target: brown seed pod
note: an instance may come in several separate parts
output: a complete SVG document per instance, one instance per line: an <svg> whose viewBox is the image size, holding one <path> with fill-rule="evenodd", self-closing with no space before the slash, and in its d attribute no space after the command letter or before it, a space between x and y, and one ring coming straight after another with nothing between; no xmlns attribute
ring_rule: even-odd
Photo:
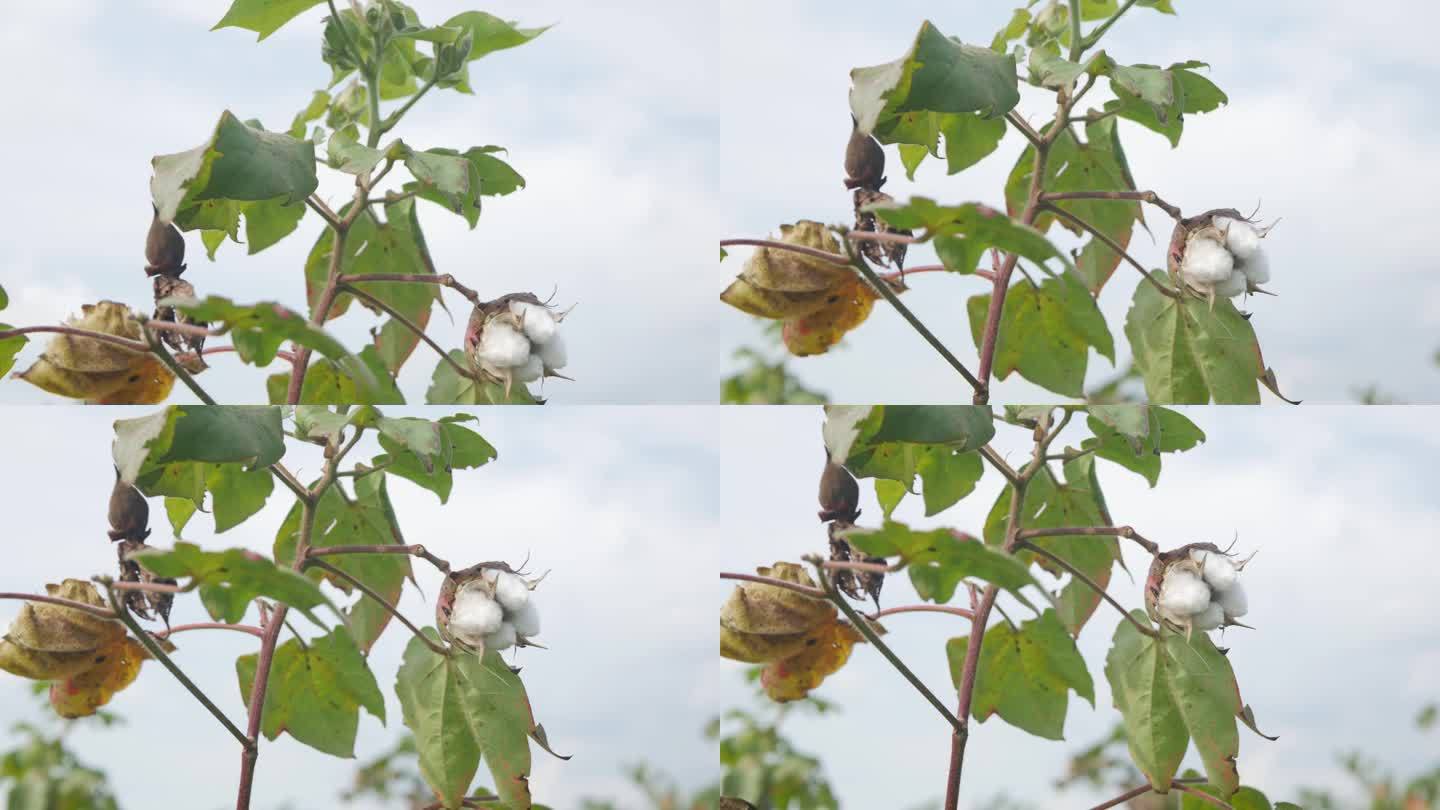
<svg viewBox="0 0 1440 810"><path fill-rule="evenodd" d="M866 207L876 203L892 203L894 198L882 192L861 188L854 190L853 202L856 218L854 230L858 232L868 232L912 236L913 232L908 229L893 228ZM886 266L891 266L903 271L903 262L909 245L902 242L863 240L858 243L861 254L871 262Z"/></svg>
<svg viewBox="0 0 1440 810"><path fill-rule="evenodd" d="M109 501L108 518L111 528L107 535L113 541L128 541L141 542L151 533L148 527L149 507L147 499L129 482L122 480L117 469L116 478Z"/></svg>
<svg viewBox="0 0 1440 810"><path fill-rule="evenodd" d="M153 289L156 306L152 320L208 327L207 323L195 320L185 313L167 305L160 305L167 298L197 298L196 292L190 283L175 276L160 274L153 277ZM201 353L206 339L205 335L191 335L166 330L160 332L160 339L177 352L186 353L185 357L179 359L181 366L191 373L198 373L208 368Z"/></svg>
<svg viewBox="0 0 1440 810"><path fill-rule="evenodd" d="M819 483L820 520L824 522L839 520L851 523L858 519L860 512L858 508L859 494L858 482L843 466L830 460L827 450L825 466Z"/></svg>
<svg viewBox="0 0 1440 810"><path fill-rule="evenodd" d="M184 262L185 252L185 243L182 235L173 224L161 222L158 216L158 209L152 203L152 221L147 234L145 249L147 264L145 271L149 276L160 275L178 276L187 268Z"/></svg>
<svg viewBox="0 0 1440 810"><path fill-rule="evenodd" d="M846 177L844 184L847 189L867 189L878 191L883 185L886 179L884 175L886 158L883 148L875 138L859 130L856 118L852 115L852 128L845 155L845 164Z"/></svg>

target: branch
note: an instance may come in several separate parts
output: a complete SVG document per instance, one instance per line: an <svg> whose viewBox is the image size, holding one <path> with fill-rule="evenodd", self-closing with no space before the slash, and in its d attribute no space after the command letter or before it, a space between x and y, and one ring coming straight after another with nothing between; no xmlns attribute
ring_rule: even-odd
<svg viewBox="0 0 1440 810"><path fill-rule="evenodd" d="M346 29L335 5L333 0L327 0L331 15L340 31L345 42L360 69L365 71L365 61L355 42L350 37L348 29Z"/></svg>
<svg viewBox="0 0 1440 810"><path fill-rule="evenodd" d="M114 621L119 619L118 615L111 610L86 603L54 596L13 592L0 592L0 599L11 599L52 604L80 611L99 618Z"/></svg>
<svg viewBox="0 0 1440 810"><path fill-rule="evenodd" d="M848 231L844 237L853 242L869 241L874 242L902 244L908 245L918 243L922 240L911 235L895 233L884 233L873 231Z"/></svg>
<svg viewBox="0 0 1440 810"><path fill-rule="evenodd" d="M339 568L315 557L312 557L306 561L306 566L316 566L346 581L382 606L395 618L407 627L416 637L420 639L433 651L438 655L449 655L448 649L432 640L409 620L392 604L376 591L358 579Z"/></svg>
<svg viewBox="0 0 1440 810"><path fill-rule="evenodd" d="M247 738L239 729L174 662L149 633L142 629L125 607L122 600L118 599L112 582L106 577L98 580L106 589L107 597L115 614L120 620L146 649L152 657L160 662L248 751L254 746L253 740Z"/></svg>
<svg viewBox="0 0 1440 810"><path fill-rule="evenodd" d="M847 265L851 262L845 257L835 253L773 240L738 238L720 240L720 247L735 246L751 246L762 247L799 253L839 265Z"/></svg>
<svg viewBox="0 0 1440 810"><path fill-rule="evenodd" d="M410 97L403 105L386 117L380 128L381 135L396 127L405 113L409 111L428 91L436 85L436 78L431 78L424 83L415 94Z"/></svg>
<svg viewBox="0 0 1440 810"><path fill-rule="evenodd" d="M945 605L933 605L919 604L921 605L902 606L885 609L867 617L873 621L889 615L914 612L934 612L950 614L973 620L974 614L971 610Z"/></svg>
<svg viewBox="0 0 1440 810"><path fill-rule="evenodd" d="M1149 783L1130 790L1114 798L1095 806L1089 810L1106 810L1134 799L1147 794L1155 789ZM1201 778L1189 778L1185 779L1174 779L1170 785L1177 788L1186 783L1202 783L1207 780Z"/></svg>
<svg viewBox="0 0 1440 810"><path fill-rule="evenodd" d="M1069 20L1071 35L1070 53L1069 57L1070 61L1078 63L1084 50L1083 39L1081 32L1081 5L1080 0L1069 0Z"/></svg>
<svg viewBox="0 0 1440 810"><path fill-rule="evenodd" d="M1087 36L1083 38L1083 46L1080 53L1094 46L1111 26L1137 2L1137 0L1126 0L1115 13L1096 28Z"/></svg>
<svg viewBox="0 0 1440 810"><path fill-rule="evenodd" d="M165 347L155 332L149 329L144 330L150 350L175 376L179 378L192 393L206 405L214 406L218 403L201 387L191 374L178 363Z"/></svg>
<svg viewBox="0 0 1440 810"><path fill-rule="evenodd" d="M1013 485L1019 482L1019 474L992 448L987 443L979 448L980 455L986 460Z"/></svg>
<svg viewBox="0 0 1440 810"><path fill-rule="evenodd" d="M1179 792L1194 796L1204 802L1211 804L1224 810L1234 810L1233 806L1220 798L1196 789L1188 787L1179 780L1173 780L1170 787Z"/></svg>
<svg viewBox="0 0 1440 810"><path fill-rule="evenodd" d="M426 550L422 544L403 545L385 544L383 545L339 545L313 549L308 553L310 558L332 555L355 554L405 554L425 559L443 573L448 573L451 569L449 562L440 558Z"/></svg>
<svg viewBox="0 0 1440 810"><path fill-rule="evenodd" d="M1020 132L1032 145L1037 147L1041 145L1042 141L1041 135L1035 130L1016 112L1013 109L1006 113L1006 120Z"/></svg>
<svg viewBox="0 0 1440 810"><path fill-rule="evenodd" d="M1160 551L1158 544L1144 538L1128 526L1110 527L1073 527L1022 529L1017 534L1018 540L1023 541L1041 537L1058 536L1111 536L1133 540L1153 555L1158 555Z"/></svg>
<svg viewBox="0 0 1440 810"><path fill-rule="evenodd" d="M1075 192L1051 192L1043 193L1040 198L1042 202L1085 199L1121 201L1134 201L1148 203L1160 208L1178 222L1183 216L1179 208L1162 200L1154 191L1077 191Z"/></svg>
<svg viewBox="0 0 1440 810"><path fill-rule="evenodd" d="M456 362L446 350L425 333L423 329L406 316L376 297L342 281L339 285L340 290L361 299L386 312L393 318L415 334L429 346L463 378L484 382L478 375Z"/></svg>
<svg viewBox="0 0 1440 810"><path fill-rule="evenodd" d="M249 625L212 622L203 622L201 623L181 624L153 634L156 638L165 639L174 634L193 630L209 629L239 631L261 639L263 632L260 628Z"/></svg>
<svg viewBox="0 0 1440 810"><path fill-rule="evenodd" d="M1059 556L1043 548L1028 541L1019 541L1018 547L1026 549L1046 557L1067 571L1078 580L1084 583L1115 608L1142 633L1153 638L1159 638L1159 633L1146 624L1142 624L1104 589L1088 576Z"/></svg>
<svg viewBox="0 0 1440 810"><path fill-rule="evenodd" d="M371 282L427 283L441 285L457 291L473 304L480 304L479 293L458 282L451 274L404 274L378 273L359 275L341 275L340 282L348 286Z"/></svg>
<svg viewBox="0 0 1440 810"><path fill-rule="evenodd" d="M755 582L781 588L805 595L815 599L827 599L828 597L825 591L796 583L764 576L729 572L720 572L720 578L725 579Z"/></svg>
<svg viewBox="0 0 1440 810"><path fill-rule="evenodd" d="M0 330L0 340L32 333L56 333L88 338L122 347L138 353L145 353L149 351L148 345L142 341L74 327L55 325L41 325Z"/></svg>
<svg viewBox="0 0 1440 810"><path fill-rule="evenodd" d="M876 573L891 573L899 571L906 567L906 562L902 559L893 564L848 561L826 560L821 562L821 566L829 570L852 570Z"/></svg>
<svg viewBox="0 0 1440 810"><path fill-rule="evenodd" d="M306 198L306 203L322 217L332 229L338 229L341 225L341 220L326 203L314 194L312 194Z"/></svg>
<svg viewBox="0 0 1440 810"><path fill-rule="evenodd" d="M238 349L231 345L215 346L203 349L198 356L206 356L227 353L238 353ZM293 364L295 358L293 353L285 350L277 350L275 355L279 358ZM184 352L176 355L176 360L182 360L196 357L196 352Z"/></svg>

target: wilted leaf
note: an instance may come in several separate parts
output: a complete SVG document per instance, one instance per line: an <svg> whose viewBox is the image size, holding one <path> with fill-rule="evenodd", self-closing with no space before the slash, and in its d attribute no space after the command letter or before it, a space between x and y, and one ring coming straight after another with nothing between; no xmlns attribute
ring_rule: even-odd
<svg viewBox="0 0 1440 810"><path fill-rule="evenodd" d="M831 621L807 638L802 649L793 655L770 662L761 672L760 681L768 697L777 702L786 702L803 698L822 683L825 678L837 671L845 664L855 643L864 637L846 621Z"/></svg>
<svg viewBox="0 0 1440 810"><path fill-rule="evenodd" d="M49 695L50 703L58 715L65 718L75 718L93 715L100 707L108 703L114 694L124 689L135 680L148 653L140 643L129 637L121 637L97 651L93 657L93 667L52 684Z"/></svg>
<svg viewBox="0 0 1440 810"><path fill-rule="evenodd" d="M100 651L125 638L125 629L119 622L101 618L80 610L42 602L24 603L0 643L0 668L18 676L39 680L59 680L76 675L95 666ZM47 595L101 607L108 607L93 585L82 580L66 579L60 583L46 585Z"/></svg>
<svg viewBox="0 0 1440 810"><path fill-rule="evenodd" d="M802 357L823 353L840 341L846 333L857 327L867 319L879 294L856 276L830 292L822 308L803 316L786 320L783 325L782 336L784 344L791 354Z"/></svg>
<svg viewBox="0 0 1440 810"><path fill-rule="evenodd" d="M58 333L47 345L43 353L31 367L16 376L48 392L94 404L155 404L167 398L174 384L174 376L155 355L82 336ZM97 304L83 306L81 317L67 319L68 326L144 342L143 328L126 306L112 301L102 301Z"/></svg>
<svg viewBox="0 0 1440 810"><path fill-rule="evenodd" d="M791 655L804 648L811 635L819 629L835 621L838 609L829 601L771 585L745 581L737 585L722 608L720 616L720 644L722 657L752 663L771 661ZM816 584L802 567L793 563L777 562L774 566L757 568L757 574L814 588Z"/></svg>

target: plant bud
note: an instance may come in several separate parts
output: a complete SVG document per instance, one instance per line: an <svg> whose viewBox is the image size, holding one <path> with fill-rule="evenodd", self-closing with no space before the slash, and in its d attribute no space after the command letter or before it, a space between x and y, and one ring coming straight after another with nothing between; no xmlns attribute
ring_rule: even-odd
<svg viewBox="0 0 1440 810"><path fill-rule="evenodd" d="M158 208L152 204L152 221L147 234L145 253L147 264L145 271L150 276L161 274L179 276L187 267L184 263L185 245L183 237L173 224L161 222L158 216Z"/></svg>
<svg viewBox="0 0 1440 810"><path fill-rule="evenodd" d="M149 508L147 499L130 483L121 479L117 468L116 478L109 501L108 517L111 528L107 535L113 541L130 541L141 542L149 536L150 532L148 528Z"/></svg>
<svg viewBox="0 0 1440 810"><path fill-rule="evenodd" d="M859 494L858 482L843 466L831 460L827 450L826 461L819 484L820 520L825 522L836 520L852 523L858 518L860 512L858 508Z"/></svg>
<svg viewBox="0 0 1440 810"><path fill-rule="evenodd" d="M845 164L846 178L844 182L847 189L867 189L877 192L885 182L885 153L878 141L870 135L859 131L857 119L852 115L852 130L845 153Z"/></svg>

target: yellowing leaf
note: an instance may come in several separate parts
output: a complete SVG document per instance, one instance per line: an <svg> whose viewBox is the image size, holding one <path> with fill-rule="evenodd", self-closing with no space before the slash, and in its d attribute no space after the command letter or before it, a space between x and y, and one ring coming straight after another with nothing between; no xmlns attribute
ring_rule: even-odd
<svg viewBox="0 0 1440 810"><path fill-rule="evenodd" d="M94 666L98 651L125 638L123 625L75 609L48 603L26 603L0 642L0 668L13 674L37 680L57 680L70 677ZM49 595L102 607L104 603L95 588L83 580L67 579L58 585L49 584L45 587Z"/></svg>
<svg viewBox="0 0 1440 810"><path fill-rule="evenodd" d="M167 398L174 383L174 375L152 354L77 335L61 334L51 340L38 360L28 369L16 376L48 392L94 404L155 404ZM126 306L112 301L102 301L97 304L83 306L81 317L68 319L67 325L78 328L136 340L143 340L143 329Z"/></svg>
<svg viewBox="0 0 1440 810"><path fill-rule="evenodd" d="M771 663L761 672L761 683L770 698L778 702L786 702L802 698L845 664L855 643L864 638L850 623L834 621L819 629L807 640L805 648L795 655Z"/></svg>
<svg viewBox="0 0 1440 810"><path fill-rule="evenodd" d="M816 311L830 303L833 295L839 288L854 281L854 272L845 265L798 252L761 246L749 258L739 276L721 295L721 300L751 315L774 319L801 317ZM781 225L780 242L842 256L837 239L820 223L803 219L795 225Z"/></svg>
<svg viewBox="0 0 1440 810"><path fill-rule="evenodd" d="M777 660L803 650L814 631L836 621L837 609L831 602L763 583L744 582L735 589L721 610L721 653L723 657L750 663L759 663ZM780 562L771 567L757 568L760 575L811 587L816 585L802 567L793 563Z"/></svg>
<svg viewBox="0 0 1440 810"><path fill-rule="evenodd" d="M816 311L826 305L827 291L789 292L769 290L753 285L741 275L721 295L722 301L748 314L763 318L780 319L802 316Z"/></svg>
<svg viewBox="0 0 1440 810"><path fill-rule="evenodd" d="M845 286L830 295L825 305L808 315L786 321L782 331L783 340L788 350L797 357L823 353L838 342L849 331L859 326L868 317L878 296L870 286L853 277Z"/></svg>
<svg viewBox="0 0 1440 810"><path fill-rule="evenodd" d="M112 698L115 693L122 690L134 681L147 654L143 646L130 637L122 637L92 655L93 666L78 674L52 684L50 692L50 701L57 714L67 719L92 715Z"/></svg>

